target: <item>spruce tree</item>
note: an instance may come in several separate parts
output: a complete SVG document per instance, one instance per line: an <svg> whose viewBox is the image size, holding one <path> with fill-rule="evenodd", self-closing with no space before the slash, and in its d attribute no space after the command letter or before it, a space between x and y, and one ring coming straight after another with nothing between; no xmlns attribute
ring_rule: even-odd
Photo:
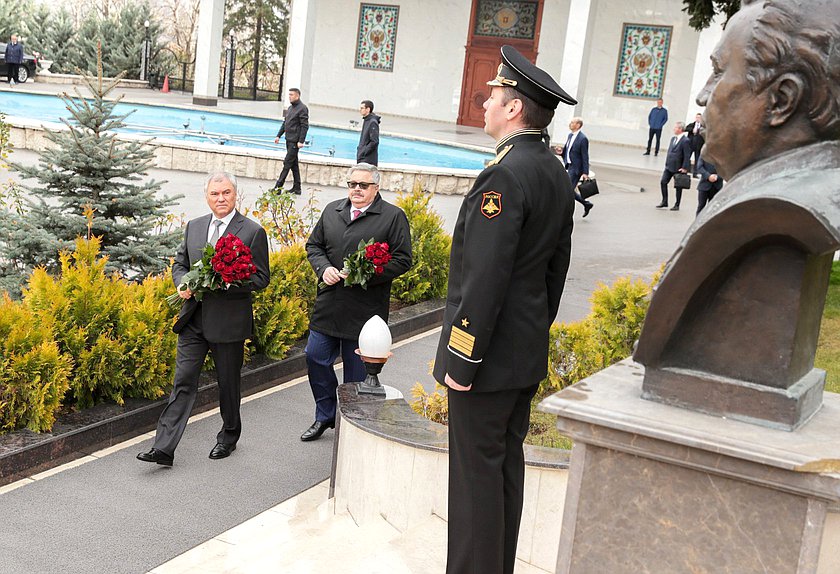
<svg viewBox="0 0 840 574"><path fill-rule="evenodd" d="M28 193L21 214L8 209L0 221L0 275L21 280L36 266L42 265L52 270L57 268L59 251L71 248L76 237L88 234L101 238L102 250L109 258L109 268L127 277L135 277L163 271L179 240L178 230L167 229L172 220L167 210L181 197L158 197L162 182L143 179L153 162L154 153L147 141L119 141L114 131L124 126L127 114L116 114L114 109L119 100L106 100L118 82L103 83L100 57L99 76L83 78L93 98L85 100L77 89L74 96L60 95L73 119L62 119L69 130L47 131L46 138L54 144L42 152L37 166L10 165L26 180L36 180L36 185L21 184Z"/></svg>
<svg viewBox="0 0 840 574"><path fill-rule="evenodd" d="M699 31L709 27L717 14L722 14L725 18L724 27L728 21L740 8L740 0L683 0L684 7L683 11L689 13L689 25L696 30Z"/></svg>

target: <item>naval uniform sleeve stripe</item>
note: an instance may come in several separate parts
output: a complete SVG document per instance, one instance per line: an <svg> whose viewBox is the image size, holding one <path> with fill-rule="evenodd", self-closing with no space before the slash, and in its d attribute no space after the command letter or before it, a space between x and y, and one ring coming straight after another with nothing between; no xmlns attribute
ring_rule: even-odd
<svg viewBox="0 0 840 574"><path fill-rule="evenodd" d="M457 340L466 344L470 345L474 344L474 338L453 332L451 335L451 340Z"/></svg>
<svg viewBox="0 0 840 574"><path fill-rule="evenodd" d="M447 346L448 350L460 358L471 363L475 363L476 364L481 363L484 359L480 359L476 360L470 359L449 346Z"/></svg>
<svg viewBox="0 0 840 574"><path fill-rule="evenodd" d="M475 340L475 337L465 332L458 328L453 326L450 335L449 346L463 353L468 356L472 354Z"/></svg>

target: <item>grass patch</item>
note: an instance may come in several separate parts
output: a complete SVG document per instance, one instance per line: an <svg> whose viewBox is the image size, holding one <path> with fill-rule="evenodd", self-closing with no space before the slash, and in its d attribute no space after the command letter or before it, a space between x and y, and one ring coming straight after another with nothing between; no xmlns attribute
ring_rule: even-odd
<svg viewBox="0 0 840 574"><path fill-rule="evenodd" d="M840 393L840 262L835 262L832 267L831 276L821 326L815 361L815 367L825 370L827 374L826 381L826 391Z"/></svg>
<svg viewBox="0 0 840 574"><path fill-rule="evenodd" d="M528 433L525 440L525 444L570 450L573 444L571 439L559 433L557 429L557 416L552 414L545 413L537 410L537 406L541 400L554 393L548 393L542 397L538 395L532 400L531 407L531 414Z"/></svg>

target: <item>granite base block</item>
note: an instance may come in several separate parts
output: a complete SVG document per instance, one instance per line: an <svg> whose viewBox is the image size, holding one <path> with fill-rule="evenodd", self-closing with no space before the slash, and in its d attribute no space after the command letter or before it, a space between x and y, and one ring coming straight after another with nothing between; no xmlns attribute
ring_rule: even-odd
<svg viewBox="0 0 840 574"><path fill-rule="evenodd" d="M824 546L837 547L836 519L825 519L840 500L840 396L826 393L824 405L805 426L791 432L708 415L641 399L644 368L628 359L542 401L540 409L558 415L558 428L574 441L556 572L567 574L595 573L628 574L706 573L710 574L829 573L837 553Z"/></svg>

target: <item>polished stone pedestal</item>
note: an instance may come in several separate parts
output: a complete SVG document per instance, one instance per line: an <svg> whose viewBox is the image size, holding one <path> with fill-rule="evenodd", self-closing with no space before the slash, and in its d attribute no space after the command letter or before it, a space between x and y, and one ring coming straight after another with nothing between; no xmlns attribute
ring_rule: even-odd
<svg viewBox="0 0 840 574"><path fill-rule="evenodd" d="M641 399L644 367L628 359L544 400L540 409L558 415L558 429L574 440L558 560L557 573L665 574L674 573L745 574L817 573L827 507L840 499L840 395L826 393L824 405L806 425L793 432L770 429Z"/></svg>

